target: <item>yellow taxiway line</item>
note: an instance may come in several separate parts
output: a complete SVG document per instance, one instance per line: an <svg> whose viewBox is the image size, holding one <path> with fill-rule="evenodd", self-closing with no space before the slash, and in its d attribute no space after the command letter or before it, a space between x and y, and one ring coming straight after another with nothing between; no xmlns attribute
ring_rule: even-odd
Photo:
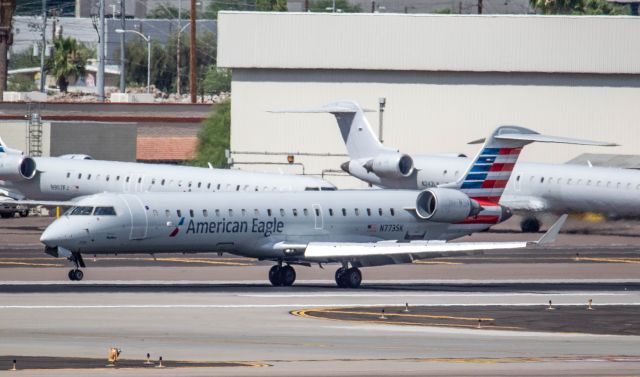
<svg viewBox="0 0 640 377"><path fill-rule="evenodd" d="M577 258L576 257L577 261L591 261L598 262L617 263L621 263L640 264L640 258L603 258L587 257L583 257L581 256Z"/></svg>

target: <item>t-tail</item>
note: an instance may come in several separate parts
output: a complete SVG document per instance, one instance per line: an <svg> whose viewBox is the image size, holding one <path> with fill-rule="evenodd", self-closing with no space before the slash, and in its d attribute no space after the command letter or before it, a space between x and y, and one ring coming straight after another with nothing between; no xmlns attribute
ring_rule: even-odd
<svg viewBox="0 0 640 377"><path fill-rule="evenodd" d="M270 112L277 113L329 113L335 116L344 142L346 146L350 159L354 160L374 157L386 153L396 153L397 150L383 146L373 131L368 121L364 115L365 112L371 112L374 110L365 110L357 103L353 101L336 101L317 108L289 109L274 110Z"/></svg>
<svg viewBox="0 0 640 377"><path fill-rule="evenodd" d="M561 137L543 135L521 126L498 126L485 142L483 146L461 179L453 184L446 184L441 187L457 188L478 202L486 202L494 204L498 203L510 178L523 147L533 142L541 142L583 145L610 146L617 145L610 143ZM477 143L485 140L479 140L471 143Z"/></svg>

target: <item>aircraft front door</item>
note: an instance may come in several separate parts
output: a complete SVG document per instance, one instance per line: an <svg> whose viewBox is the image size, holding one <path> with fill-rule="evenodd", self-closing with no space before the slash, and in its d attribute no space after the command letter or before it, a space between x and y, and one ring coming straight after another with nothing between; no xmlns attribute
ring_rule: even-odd
<svg viewBox="0 0 640 377"><path fill-rule="evenodd" d="M130 238L131 240L142 239L146 238L147 234L148 226L148 222L147 211L143 204L138 197L130 195L121 195L128 207L130 215L131 221L131 227Z"/></svg>
<svg viewBox="0 0 640 377"><path fill-rule="evenodd" d="M313 204L312 206L314 217L315 224L314 229L318 230L322 230L323 228L323 218L322 207L318 204Z"/></svg>

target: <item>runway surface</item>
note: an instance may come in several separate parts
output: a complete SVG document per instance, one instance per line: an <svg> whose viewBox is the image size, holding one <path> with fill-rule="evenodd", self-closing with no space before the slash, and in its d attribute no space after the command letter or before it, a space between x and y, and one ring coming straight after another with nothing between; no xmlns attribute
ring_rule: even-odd
<svg viewBox="0 0 640 377"><path fill-rule="evenodd" d="M37 236L51 218L3 219L0 231L0 370L11 368L11 361L16 358L20 375L33 376L165 376L293 376L484 375L490 376L541 375L640 376L640 336L607 334L636 334L640 299L640 223L606 223L594 228L591 224L573 223L551 248L489 253L477 256L434 259L412 264L365 268L362 289L352 290L336 289L333 277L336 266L295 267L299 278L293 287L270 287L265 278L271 263L226 255L220 257L215 254L146 256L86 256L85 281L67 281L69 262L44 255ZM440 316L472 318L470 326L419 326L375 320L355 323L348 318L329 320L290 314L318 310L378 312L384 309L391 315L407 302L415 313L436 313ZM518 233L511 224L463 240L493 240L536 239L539 235ZM478 330L475 317L519 321L528 325L507 329L490 328L489 321ZM104 367L109 347L122 348L120 367ZM151 368L140 365L148 352L155 363L161 355L169 368ZM599 326L590 335L561 330L578 326ZM595 310L588 314L586 304L591 299ZM550 299L556 311L546 311Z"/></svg>

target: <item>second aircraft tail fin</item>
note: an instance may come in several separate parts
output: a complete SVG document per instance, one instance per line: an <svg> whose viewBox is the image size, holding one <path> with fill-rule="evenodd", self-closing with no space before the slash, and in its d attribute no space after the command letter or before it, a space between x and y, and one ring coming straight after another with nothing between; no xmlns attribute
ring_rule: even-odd
<svg viewBox="0 0 640 377"><path fill-rule="evenodd" d="M533 142L541 142L599 146L613 146L617 144L587 140L543 135L532 130L517 126L498 126L486 140L479 140L471 143L476 143L484 141L484 145L475 157L465 173L456 184L448 184L442 186L458 188L470 197L483 202L498 203L512 173L521 151L524 146Z"/></svg>

